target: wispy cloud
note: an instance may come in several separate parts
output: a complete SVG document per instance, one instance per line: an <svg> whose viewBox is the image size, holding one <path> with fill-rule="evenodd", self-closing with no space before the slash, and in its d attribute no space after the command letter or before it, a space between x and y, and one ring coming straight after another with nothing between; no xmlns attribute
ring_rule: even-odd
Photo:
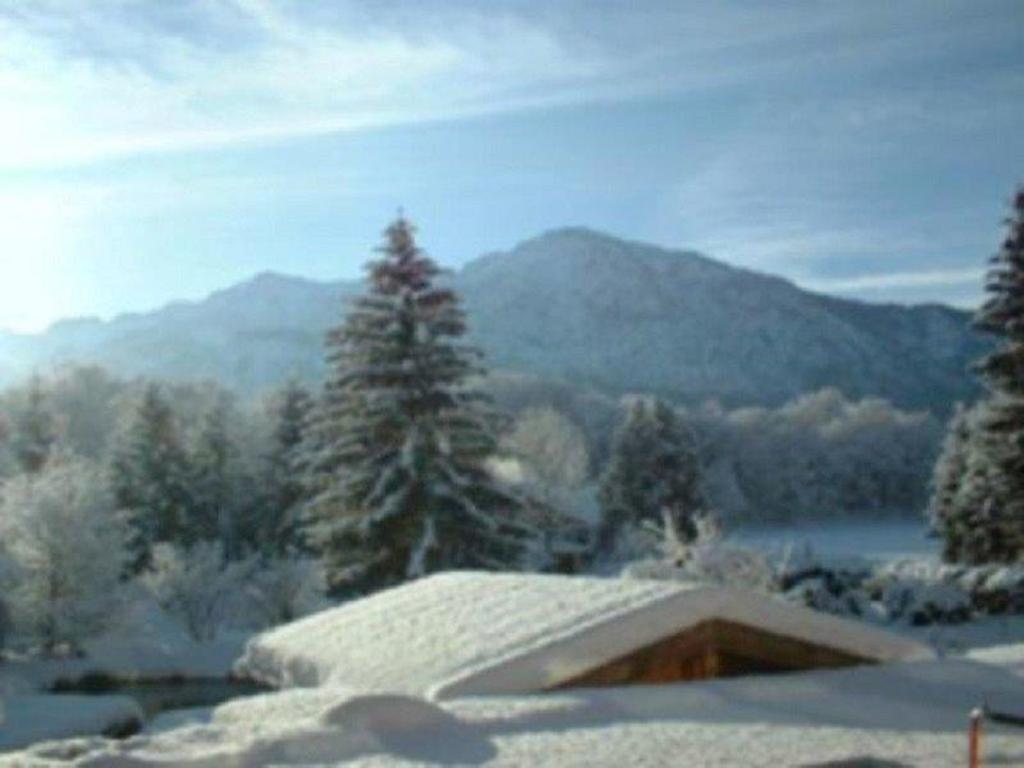
<svg viewBox="0 0 1024 768"><path fill-rule="evenodd" d="M855 292L896 290L910 288L955 287L973 286L980 288L985 274L983 268L962 268L956 269L930 270L873 274L847 278L817 279L801 280L802 285L813 290L844 293Z"/></svg>
<svg viewBox="0 0 1024 768"><path fill-rule="evenodd" d="M599 100L611 100L721 86L758 78L808 76L808 61L833 68L865 61L866 46L891 65L908 53L904 37L914 16L878 3L866 14L861 5L778 7L769 15L741 3L717 5L646 3L624 5L565 2L538 9L513 2L429 4L398 2L313 4L278 0L215 0L162 3L116 0L77 3L0 1L0 167L58 165L123 154L204 147ZM985 22L967 3L954 3L965 15L959 33ZM936 45L944 44L948 28L916 30ZM920 5L920 0L907 0L899 9Z"/></svg>
<svg viewBox="0 0 1024 768"><path fill-rule="evenodd" d="M110 155L245 142L455 116L512 107L541 99L549 88L595 76L599 63L568 55L547 32L515 19L469 14L451 34L407 35L398 28L353 27L342 19L327 27L286 10L287 6L259 0L212 1L206 6L234 14L247 34L221 47L209 13L194 19L195 27L168 33L144 11L161 4L110 3L6 13L0 17L0 95L0 166L72 163Z"/></svg>

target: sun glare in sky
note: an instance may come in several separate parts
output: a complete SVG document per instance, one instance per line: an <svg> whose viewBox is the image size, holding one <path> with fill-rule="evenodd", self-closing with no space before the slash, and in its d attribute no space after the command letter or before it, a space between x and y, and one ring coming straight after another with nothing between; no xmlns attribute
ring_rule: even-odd
<svg viewBox="0 0 1024 768"><path fill-rule="evenodd" d="M22 332L35 332L43 329L56 318L65 316L78 303L71 285L70 252L71 226L70 219L60 200L44 195L11 196L0 196L5 213L0 219L0 240L5 255L0 260L0 328Z"/></svg>

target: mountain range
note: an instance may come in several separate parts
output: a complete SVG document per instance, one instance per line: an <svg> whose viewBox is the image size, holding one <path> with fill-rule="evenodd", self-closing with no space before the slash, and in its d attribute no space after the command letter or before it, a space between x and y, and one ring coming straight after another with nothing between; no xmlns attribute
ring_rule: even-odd
<svg viewBox="0 0 1024 768"><path fill-rule="evenodd" d="M473 340L486 351L491 366L589 386L613 394L648 390L687 403L714 398L728 404L775 404L810 390L834 385L852 397L881 396L905 407L947 410L954 401L974 398L978 389L968 367L991 343L970 328L968 313L940 305L903 306L871 304L808 292L781 278L729 266L698 254L622 240L584 228L565 228L525 241L510 251L481 256L447 278L465 299ZM0 384L65 361L99 363L121 374L176 378L212 377L248 394L296 377L313 383L323 375L323 332L341 319L346 300L363 289L359 281L323 283L268 272L195 302L178 302L149 313L123 315L108 321L93 319L60 321L39 335L0 334Z"/></svg>

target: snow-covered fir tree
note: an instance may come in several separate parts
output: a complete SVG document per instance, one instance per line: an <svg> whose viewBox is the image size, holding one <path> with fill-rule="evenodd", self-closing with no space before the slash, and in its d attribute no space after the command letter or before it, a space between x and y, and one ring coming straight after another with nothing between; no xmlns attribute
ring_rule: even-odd
<svg viewBox="0 0 1024 768"><path fill-rule="evenodd" d="M236 463L237 450L229 433L229 403L225 397L219 397L204 414L191 443L188 459L191 510L188 522L190 536L202 540L221 540L229 554L238 555L242 546L238 535L235 516L239 481Z"/></svg>
<svg viewBox="0 0 1024 768"><path fill-rule="evenodd" d="M942 538L945 558L951 560L958 559L965 535L963 530L964 516L959 513L963 495L963 487L968 465L970 432L970 413L962 404L958 404L949 422L941 451L936 463L932 480L932 495L928 510L928 517L933 531Z"/></svg>
<svg viewBox="0 0 1024 768"><path fill-rule="evenodd" d="M145 388L129 419L115 439L109 471L111 485L119 507L126 512L130 528L131 567L135 573L148 563L152 546L160 542L180 543L192 541L199 537L191 525L192 495L189 487L190 471L174 412L157 384L149 384Z"/></svg>
<svg viewBox="0 0 1024 768"><path fill-rule="evenodd" d="M1016 191L1007 225L1008 230L1000 250L991 260L986 285L988 297L975 318L976 326L999 338L999 347L979 363L978 369L990 391L990 395L973 418L967 458L955 508L950 511L939 530L945 538L947 559L974 563L996 561L1010 562L1024 559L1024 186Z"/></svg>
<svg viewBox="0 0 1024 768"><path fill-rule="evenodd" d="M528 530L517 520L517 501L489 475L484 462L496 451L492 412L483 396L470 387L469 378L483 373L480 353L462 341L467 324L455 292L436 283L441 269L416 246L413 227L402 216L387 228L379 259L369 262L369 291L354 302L343 324L328 334L328 362L331 370L311 440L318 449L310 459L312 497L308 508L314 520L312 535L327 564L329 584L334 591L365 591L445 568L509 568L517 565Z"/></svg>
<svg viewBox="0 0 1024 768"><path fill-rule="evenodd" d="M269 405L269 415L271 422L269 445L265 458L266 473L264 478L265 488L261 514L256 526L255 537L261 551L280 553L302 546L301 523L299 506L304 496L302 455L306 432L314 404L311 394L297 382L291 380L275 394Z"/></svg>
<svg viewBox="0 0 1024 768"><path fill-rule="evenodd" d="M1024 467L1021 463L1020 420L1023 415L1019 404L1001 395L994 395L972 408L967 446L967 460L952 519L944 531L946 535L944 554L950 561L974 564L993 562L1015 562L1024 557L1024 512L1022 508Z"/></svg>
<svg viewBox="0 0 1024 768"><path fill-rule="evenodd" d="M33 473L40 471L50 456L57 441L57 432L55 416L47 400L42 381L38 375L33 375L29 382L23 405L16 414L11 437L11 448L18 467L24 472Z"/></svg>
<svg viewBox="0 0 1024 768"><path fill-rule="evenodd" d="M1017 190L1013 202L1011 215L1006 220L1008 231L1000 250L991 260L986 285L988 297L975 318L976 326L999 337L1002 346L980 362L979 369L989 387L995 392L1011 398L1024 398L1024 185Z"/></svg>
<svg viewBox="0 0 1024 768"><path fill-rule="evenodd" d="M598 535L598 549L606 554L614 550L619 533L626 527L636 527L646 523L671 526L680 541L687 542L697 534L696 523L705 506L701 484L701 476L694 435L670 405L654 397L640 396L629 398L624 419L613 440L611 457L601 481L600 496L601 519Z"/></svg>

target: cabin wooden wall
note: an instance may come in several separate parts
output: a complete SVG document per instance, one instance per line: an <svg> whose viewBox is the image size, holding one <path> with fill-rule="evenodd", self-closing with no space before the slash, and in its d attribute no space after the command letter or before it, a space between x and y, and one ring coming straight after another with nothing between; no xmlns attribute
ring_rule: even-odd
<svg viewBox="0 0 1024 768"><path fill-rule="evenodd" d="M775 634L742 624L714 619L700 624L556 685L556 689L637 684L653 684L700 680L755 674L825 668L837 668L869 663L867 659L835 649Z"/></svg>

